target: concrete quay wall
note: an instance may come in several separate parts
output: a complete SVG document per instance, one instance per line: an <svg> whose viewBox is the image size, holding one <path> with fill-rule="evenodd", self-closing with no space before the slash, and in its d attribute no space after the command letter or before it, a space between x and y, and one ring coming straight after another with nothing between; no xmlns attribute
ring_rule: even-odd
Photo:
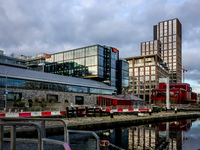
<svg viewBox="0 0 200 150"><path fill-rule="evenodd" d="M152 124L164 122L182 120L199 118L200 116L200 112L186 113L180 112L182 113L177 114L173 113L154 113L150 116L143 117L139 117L135 115L115 115L114 118L110 118L110 116L98 117L94 117L74 118L62 118L67 122L68 126L68 129L73 130L86 130L95 131L99 130L116 128L123 127L127 127L140 125L147 124ZM59 124L49 124L46 128L46 132L47 136L54 135L63 135L64 129L63 131L63 126ZM37 137L36 133L34 129L26 129L28 128L19 130L17 134L25 138L34 136ZM5 132L5 136L9 136L9 131Z"/></svg>

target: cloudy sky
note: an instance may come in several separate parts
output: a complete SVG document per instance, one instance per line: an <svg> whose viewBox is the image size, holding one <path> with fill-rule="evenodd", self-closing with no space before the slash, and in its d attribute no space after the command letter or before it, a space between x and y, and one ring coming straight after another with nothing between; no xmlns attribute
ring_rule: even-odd
<svg viewBox="0 0 200 150"><path fill-rule="evenodd" d="M182 46L183 64L188 71L185 75L186 82L190 83L195 91L200 93L200 50L199 52L200 44L200 0L56 0L36 0L32 1L22 0L0 0L0 48L8 55L14 53L16 57L21 54L25 55L34 56L38 53L54 53L90 45L97 44L111 46L115 47L120 50L120 56L121 58L141 55L140 54L140 42L149 41L153 39L153 25L159 24L158 22L175 18L178 18L182 24Z"/></svg>

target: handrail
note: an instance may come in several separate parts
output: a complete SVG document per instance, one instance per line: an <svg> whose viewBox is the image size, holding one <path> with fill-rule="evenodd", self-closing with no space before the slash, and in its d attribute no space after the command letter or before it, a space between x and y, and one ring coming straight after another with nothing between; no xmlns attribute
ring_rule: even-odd
<svg viewBox="0 0 200 150"><path fill-rule="evenodd" d="M26 123L22 122L24 123L18 122L0 122L0 129L1 127L0 132L1 130L0 136L1 140L0 138L0 149L3 149L3 137L4 133L3 130L3 126L11 126L11 142L10 149L12 150L16 150L16 125L21 126L35 126L36 130L37 128L38 134L38 150L43 150L42 132L42 130L41 126L37 125L39 124L33 123Z"/></svg>
<svg viewBox="0 0 200 150"><path fill-rule="evenodd" d="M56 140L45 138L43 138L42 141L47 142L52 144L56 144L61 145L66 149L64 150L71 150L68 144L64 142Z"/></svg>
<svg viewBox="0 0 200 150"><path fill-rule="evenodd" d="M68 139L69 141L67 134L67 123L64 119L54 118L27 118L11 117L0 117L0 122L1 120L8 121L41 121L42 129L42 133L43 137L46 137L46 134L45 121L61 121L64 127L64 142L68 143Z"/></svg>
<svg viewBox="0 0 200 150"><path fill-rule="evenodd" d="M97 150L100 150L100 138L99 137L95 132L91 131L75 130L67 130L67 134L69 134L69 132L78 133L89 133L93 135L96 139L97 141ZM68 144L71 144L69 142L68 140Z"/></svg>

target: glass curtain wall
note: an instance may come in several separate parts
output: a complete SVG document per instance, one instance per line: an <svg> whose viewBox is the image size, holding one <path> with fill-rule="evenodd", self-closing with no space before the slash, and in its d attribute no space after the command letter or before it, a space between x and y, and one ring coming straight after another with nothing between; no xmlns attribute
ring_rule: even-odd
<svg viewBox="0 0 200 150"><path fill-rule="evenodd" d="M69 76L79 77L92 76L97 76L98 70L98 46L90 46L92 47L88 47L70 51L60 53L56 54L52 54L49 59L48 57L46 60L47 63L45 67L45 72ZM103 75L102 71L100 72L101 74L99 75ZM104 61L103 60L102 61L100 57L100 62ZM101 69L103 68L99 67L100 70L103 70Z"/></svg>
<svg viewBox="0 0 200 150"><path fill-rule="evenodd" d="M61 84L46 82L35 81L19 79L8 78L7 81L7 87L10 88L21 88L25 89L42 90L47 90L60 91L64 91L86 93L90 93L107 94L111 94L115 92L112 90L101 89L97 88L93 88L81 86L77 86L71 85ZM5 87L6 83L6 78L0 77L0 87Z"/></svg>

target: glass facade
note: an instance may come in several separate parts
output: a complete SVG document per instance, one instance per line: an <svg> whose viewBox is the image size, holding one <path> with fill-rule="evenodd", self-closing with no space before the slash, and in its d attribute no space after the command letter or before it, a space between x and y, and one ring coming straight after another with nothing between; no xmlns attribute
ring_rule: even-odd
<svg viewBox="0 0 200 150"><path fill-rule="evenodd" d="M89 93L106 94L111 94L115 91L111 90L101 89L97 88L93 88L81 86L76 86L72 85L62 84L46 82L35 81L19 79L7 78L7 87L14 88L32 89L35 90L51 90L55 91L72 92ZM5 87L6 83L6 78L2 77L0 77L0 85L1 87Z"/></svg>
<svg viewBox="0 0 200 150"><path fill-rule="evenodd" d="M25 69L25 61L20 59L16 58L9 56L11 57L4 55L0 55L0 62L11 64L16 65L23 66Z"/></svg>
<svg viewBox="0 0 200 150"><path fill-rule="evenodd" d="M129 86L129 63L127 61L123 60L119 60L117 63L118 71L117 76L118 76L117 80L118 78L118 82L116 82L117 86L121 88L119 88L117 89L119 94L121 94L123 89L124 88L128 88Z"/></svg>
<svg viewBox="0 0 200 150"><path fill-rule="evenodd" d="M90 46L78 49L63 52L54 54L51 54L49 58L46 59L46 63L47 63L44 68L45 73L46 72L63 75L68 76L86 78L88 78L104 82L104 83L117 88L118 77L117 73L118 69L117 62L119 59L119 53L117 49L110 47L103 46L99 45L92 45L94 46ZM128 76L127 72L123 72L123 86L127 85L128 81Z"/></svg>

